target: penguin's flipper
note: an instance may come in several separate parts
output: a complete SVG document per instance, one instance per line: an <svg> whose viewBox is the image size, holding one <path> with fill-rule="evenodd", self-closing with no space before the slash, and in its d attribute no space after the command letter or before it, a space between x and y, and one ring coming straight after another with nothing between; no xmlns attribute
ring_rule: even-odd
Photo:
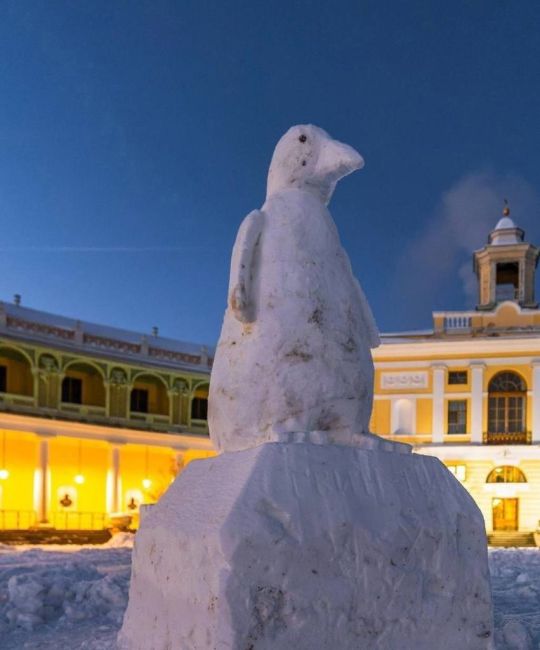
<svg viewBox="0 0 540 650"><path fill-rule="evenodd" d="M375 348L380 345L380 341L379 332L372 311L358 280L353 275L360 301L360 310L363 323L370 347Z"/></svg>
<svg viewBox="0 0 540 650"><path fill-rule="evenodd" d="M229 289L229 306L238 321L246 323L255 321L254 308L254 297L251 293L251 283L253 272L253 262L254 252L260 238L264 221L264 214L259 210L254 210L246 216L239 229L232 253Z"/></svg>

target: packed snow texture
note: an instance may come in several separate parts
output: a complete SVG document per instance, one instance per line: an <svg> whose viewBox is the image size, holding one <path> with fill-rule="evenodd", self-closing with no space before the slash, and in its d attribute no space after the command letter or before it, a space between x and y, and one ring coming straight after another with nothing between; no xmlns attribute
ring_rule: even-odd
<svg viewBox="0 0 540 650"><path fill-rule="evenodd" d="M137 535L128 609L119 639L126 650L243 650L312 649L433 650L484 650L492 647L491 599L484 523L478 507L461 485L435 457L330 445L271 443L190 464L144 520Z"/></svg>
<svg viewBox="0 0 540 650"><path fill-rule="evenodd" d="M367 433L373 394L373 365L370 348L379 344L378 332L368 303L352 271L349 259L341 244L336 226L326 205L338 179L362 165L361 156L350 147L333 139L323 130L311 125L292 127L278 142L270 168L268 197L262 208L249 214L240 227L232 255L228 305L213 364L209 401L209 424L211 437L216 449L228 451L245 449L266 442L282 441L282 434L320 432L330 441L345 444L362 444L362 434Z"/></svg>
<svg viewBox="0 0 540 650"><path fill-rule="evenodd" d="M0 646L2 650L54 648L58 650L77 648L88 650L111 650L116 647L115 638L127 604L132 540L133 535L119 534L100 547L47 546L39 547L17 547L0 545Z"/></svg>
<svg viewBox="0 0 540 650"><path fill-rule="evenodd" d="M52 551L46 548L16 547L0 544L0 647L4 650L112 650L116 648L116 636L126 606L131 554L130 548L90 547L58 547ZM540 646L540 552L536 549L494 549L489 555L495 615L496 650L538 650ZM65 581L64 597L69 603L83 572L94 575L97 582L114 575L116 585L122 589L123 599L115 598L106 602L107 615L102 614L104 602L90 608L86 602L91 592L96 605L96 589L88 589L78 605L87 617L71 618L61 615L46 622L37 624L31 629L8 620L6 613L15 609L9 595L8 582L13 577L28 576L45 587L48 576L55 575ZM66 608L57 601L58 611Z"/></svg>

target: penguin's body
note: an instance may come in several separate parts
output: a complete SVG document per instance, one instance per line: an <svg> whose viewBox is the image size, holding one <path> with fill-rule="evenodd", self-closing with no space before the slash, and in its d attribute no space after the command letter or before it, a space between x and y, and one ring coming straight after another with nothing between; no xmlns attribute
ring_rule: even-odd
<svg viewBox="0 0 540 650"><path fill-rule="evenodd" d="M251 447L264 442L283 439L286 434L323 432L328 441L349 443L358 434L367 433L373 394L373 366L370 349L378 344L378 333L368 304L352 272L349 260L341 245L335 224L325 205L338 179L362 165L362 158L351 148L331 140L325 132L313 126L298 126L291 129L277 145L270 171L268 197L261 210L252 212L241 225L233 251L228 305L216 354L211 378L209 423L212 440L218 449L230 451ZM313 179L322 166L321 157L327 168L317 183ZM339 170L332 169L332 155Z"/></svg>

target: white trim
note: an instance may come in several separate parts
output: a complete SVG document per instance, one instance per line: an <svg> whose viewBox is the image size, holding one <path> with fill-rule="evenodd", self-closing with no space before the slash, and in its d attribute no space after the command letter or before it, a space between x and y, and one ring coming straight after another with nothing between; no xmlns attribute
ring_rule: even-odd
<svg viewBox="0 0 540 650"><path fill-rule="evenodd" d="M405 341L388 343L382 342L381 346L373 351L373 356L376 361L384 361L384 357L391 359L401 356L418 356L437 357L444 354L453 355L457 353L464 354L470 353L471 358L477 357L478 354L487 353L500 355L502 349L508 352L530 354L532 349L540 349L540 338L537 334L533 336L525 336L513 338L504 336L485 338L457 338L453 340L446 339L437 341L430 340L426 341Z"/></svg>
<svg viewBox="0 0 540 650"><path fill-rule="evenodd" d="M444 426L446 420L444 410L445 387L446 377L446 366L441 365L433 366L433 375L432 382L433 386L432 393L432 439L434 443L442 442L444 434Z"/></svg>
<svg viewBox="0 0 540 650"><path fill-rule="evenodd" d="M532 363L533 372L532 389L533 394L532 399L533 404L532 407L532 442L540 442L540 360L536 359Z"/></svg>
<svg viewBox="0 0 540 650"><path fill-rule="evenodd" d="M484 395L483 386L485 365L482 363L471 364L471 441L472 443L482 443L483 419L483 405Z"/></svg>
<svg viewBox="0 0 540 650"><path fill-rule="evenodd" d="M447 359L441 360L447 367L455 367L467 369L470 365L479 362L483 363L488 366L503 365L531 365L538 357L529 355L525 357L506 357L502 356L494 358L473 358ZM427 357L425 360L411 361L395 361L375 360L374 365L375 369L388 370L386 369L430 368L435 361ZM408 354L405 356L412 356Z"/></svg>
<svg viewBox="0 0 540 650"><path fill-rule="evenodd" d="M374 400L388 400L404 398L411 399L432 399L432 392L428 390L424 390L423 392L412 393L408 393L396 392L395 391L382 394L378 394L374 395Z"/></svg>
<svg viewBox="0 0 540 650"><path fill-rule="evenodd" d="M414 446L413 452L437 457L442 461L489 461L493 462L495 466L503 464L518 465L521 460L540 460L540 445L512 445L508 446L500 445L468 444L461 444L441 443L440 445L420 444Z"/></svg>
<svg viewBox="0 0 540 650"><path fill-rule="evenodd" d="M213 446L209 436L192 434L162 433L135 430L126 428L115 428L68 421L50 420L29 416L24 416L1 412L0 417L0 429L22 431L39 435L52 436L58 435L93 440L98 440L115 444L129 443L164 447L176 450L190 449L213 450Z"/></svg>

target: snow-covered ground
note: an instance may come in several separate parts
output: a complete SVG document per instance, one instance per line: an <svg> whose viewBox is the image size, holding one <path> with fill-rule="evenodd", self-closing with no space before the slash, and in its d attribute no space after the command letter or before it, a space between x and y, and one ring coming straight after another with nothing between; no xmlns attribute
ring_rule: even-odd
<svg viewBox="0 0 540 650"><path fill-rule="evenodd" d="M101 546L12 547L0 545L0 649L5 650L113 650L127 601L130 572L132 538L124 534ZM495 612L496 642L497 650L540 650L540 551L533 549L496 549L489 551Z"/></svg>
<svg viewBox="0 0 540 650"><path fill-rule="evenodd" d="M42 546L12 547L0 544L0 650L47 649L62 650L107 650L115 648L115 640L127 603L131 563L132 535L122 534L116 536L103 546Z"/></svg>

